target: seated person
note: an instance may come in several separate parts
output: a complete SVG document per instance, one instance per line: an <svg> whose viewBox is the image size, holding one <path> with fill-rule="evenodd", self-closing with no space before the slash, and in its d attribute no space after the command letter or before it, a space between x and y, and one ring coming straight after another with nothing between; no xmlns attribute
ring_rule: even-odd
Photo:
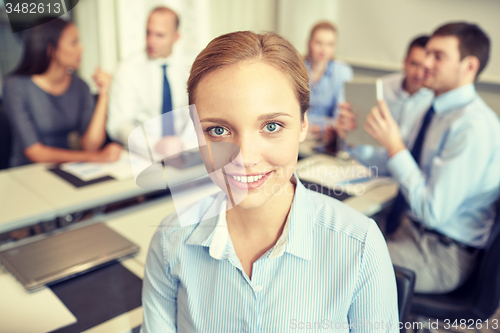
<svg viewBox="0 0 500 333"><path fill-rule="evenodd" d="M411 41L408 47L406 56L403 65L403 72L391 74L381 77L383 85L383 96L394 118L398 124L403 138L408 137L411 130L414 127L415 123L430 106L434 95L432 90L423 87L424 77L424 68L423 63L426 55L425 46L430 37L426 36L420 36Z"/></svg>
<svg viewBox="0 0 500 333"><path fill-rule="evenodd" d="M195 220L192 224L181 223L176 212L165 218L152 239L146 263L143 288L144 332L245 332L257 330L265 332L286 332L299 327L338 329L355 332L373 332L373 323L385 323L384 332L398 332L397 294L394 273L383 237L375 222L335 199L306 189L294 172L298 157L298 146L305 138L308 128L309 87L307 72L300 55L291 44L276 34L257 34L243 30L217 37L199 54L193 65L188 83L189 104L196 106L197 112L193 119L201 125L197 133L200 146L206 141L210 146L238 146L234 152L226 152L235 159L222 163L224 170L210 173L211 180L222 190L219 194L205 198L184 210ZM219 159L219 155L204 156L206 166ZM211 212L216 212L211 219L204 218Z"/></svg>
<svg viewBox="0 0 500 333"><path fill-rule="evenodd" d="M435 31L426 45L425 72L424 86L434 91L435 97L430 108L420 119L407 147L401 135L398 125L385 102L381 101L368 117L365 129L386 149L387 159L384 166L400 185L400 191L387 218L387 234L394 233L388 237L387 242L393 263L411 269L417 273L415 291L422 293L444 293L452 291L464 283L474 269L477 253L487 242L494 219L494 203L498 197L500 186L500 122L498 117L476 93L474 83L488 62L490 45L489 37L477 25L459 22L444 25Z"/></svg>
<svg viewBox="0 0 500 333"><path fill-rule="evenodd" d="M406 145L407 144L412 130L415 124L430 107L434 94L431 90L423 87L424 77L424 70L423 63L426 55L425 46L430 37L426 36L419 36L410 43L404 62L404 72L391 74L382 77L383 87L383 95L391 113L400 128L401 135ZM387 159L386 150L382 147L378 147L366 145L361 145L353 148L352 152L358 160L369 166L380 164ZM342 130L342 125L347 127L347 131L352 130L355 123L354 113L351 112L350 106L347 102L340 105L340 114L336 126L338 130ZM342 132L341 137L347 135Z"/></svg>
<svg viewBox="0 0 500 333"><path fill-rule="evenodd" d="M345 101L344 90L344 83L351 80L353 76L353 69L347 64L335 59L335 54L337 39L337 29L331 22L319 22L312 28L308 44L308 53L305 59L305 62L309 77L310 89L310 108L308 112L312 125L324 124L324 117L336 117L337 114L338 104Z"/></svg>
<svg viewBox="0 0 500 333"><path fill-rule="evenodd" d="M25 40L23 57L17 70L6 80L3 91L4 105L13 128L13 145L10 163L12 167L35 162L45 162L56 163L78 161L105 162L118 160L122 147L115 144L108 144L101 150L106 138L105 126L108 98L108 90L111 78L108 74L96 69L94 79L99 89L99 97L95 109L92 96L86 83L73 73L80 66L82 47L78 38L78 31L74 24L57 18L37 26L29 30ZM72 131L77 131L81 134L80 143L83 150L69 150L68 136Z"/></svg>
<svg viewBox="0 0 500 333"><path fill-rule="evenodd" d="M147 46L144 51L134 55L120 64L111 88L110 107L107 124L107 129L111 139L124 145L128 145L129 136L133 130L142 124L156 117L163 115L162 119L154 129L148 128L151 147L156 147L156 151L166 156L175 154L183 150L183 143L196 136L194 132L185 132L186 124L192 121L188 118L176 117L171 111L187 106L186 85L190 66L178 56L172 54L173 48L179 37L179 16L169 8L161 6L154 9L150 14L147 22L146 37Z"/></svg>

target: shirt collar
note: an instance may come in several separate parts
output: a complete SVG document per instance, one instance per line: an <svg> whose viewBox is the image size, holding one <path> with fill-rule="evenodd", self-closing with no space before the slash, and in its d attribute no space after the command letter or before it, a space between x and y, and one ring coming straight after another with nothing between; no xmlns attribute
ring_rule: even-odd
<svg viewBox="0 0 500 333"><path fill-rule="evenodd" d="M428 94L433 92L427 88L423 87L422 87L417 91L413 94L411 95L404 89L404 85L406 78L406 77L403 73L400 78L394 82L396 86L395 89L396 94L399 98L406 99L415 96L423 95Z"/></svg>
<svg viewBox="0 0 500 333"><path fill-rule="evenodd" d="M170 57L164 58L148 59L150 62L151 63L155 65L155 66L162 67L163 65L167 65L167 67L171 64L172 60L172 55L168 56Z"/></svg>
<svg viewBox="0 0 500 333"><path fill-rule="evenodd" d="M287 252L295 256L308 260L312 259L313 239L314 215L313 206L309 203L311 194L298 179L296 172L290 180L296 185L294 198L291 209L281 235L273 248L268 253L270 258L277 258ZM216 198L188 239L185 244L209 247L209 252L212 257L219 260L228 259L230 256L231 240L228 232L226 220L226 196L221 192ZM218 211L218 215L213 214Z"/></svg>
<svg viewBox="0 0 500 333"><path fill-rule="evenodd" d="M324 73L325 76L329 76L329 77L333 75L334 71L334 62L335 61L331 60L329 61Z"/></svg>
<svg viewBox="0 0 500 333"><path fill-rule="evenodd" d="M209 247L217 230L220 229L227 229L227 225L225 223L226 195L221 191L215 198L205 213L201 218L200 221L189 237L186 241L186 244L191 245L197 245Z"/></svg>
<svg viewBox="0 0 500 333"><path fill-rule="evenodd" d="M434 111L437 113L441 113L464 106L473 100L476 96L476 92L474 84L470 82L470 84L465 85L447 92L435 98L433 103Z"/></svg>
<svg viewBox="0 0 500 333"><path fill-rule="evenodd" d="M392 90L397 97L404 100L407 99L412 98L416 96L421 96L423 97L429 94L433 94L432 90L428 89L429 88L422 87L417 91L413 94L411 95L404 89L404 85L406 78L404 72L400 72L394 80L389 80L388 85Z"/></svg>
<svg viewBox="0 0 500 333"><path fill-rule="evenodd" d="M410 94L404 89L404 85L406 78L406 76L402 75L402 77L397 82L398 85L396 90L397 92L398 97L403 98L409 98L410 96Z"/></svg>
<svg viewBox="0 0 500 333"><path fill-rule="evenodd" d="M327 65L324 72L323 76L332 76L334 72L334 60L330 60ZM309 77L311 74L311 61L309 60L305 60L305 64Z"/></svg>

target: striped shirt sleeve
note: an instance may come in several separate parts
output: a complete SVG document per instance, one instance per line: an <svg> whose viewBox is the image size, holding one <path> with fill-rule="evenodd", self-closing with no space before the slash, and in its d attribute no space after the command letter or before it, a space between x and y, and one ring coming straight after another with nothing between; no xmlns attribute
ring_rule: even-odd
<svg viewBox="0 0 500 333"><path fill-rule="evenodd" d="M177 297L178 281L171 274L170 268L167 262L165 252L165 231L162 225L154 235L148 252L145 269L145 273L143 282L142 301L144 320L141 331L143 333L152 333L160 331L164 333L177 331L176 326Z"/></svg>
<svg viewBox="0 0 500 333"><path fill-rule="evenodd" d="M379 332L399 332L399 322L397 308L392 305L397 304L397 292L394 271L385 241L382 234L372 219L367 231L364 250L362 256L362 261L356 282L353 298L348 314L349 321L351 324L351 332L367 333L376 331Z"/></svg>

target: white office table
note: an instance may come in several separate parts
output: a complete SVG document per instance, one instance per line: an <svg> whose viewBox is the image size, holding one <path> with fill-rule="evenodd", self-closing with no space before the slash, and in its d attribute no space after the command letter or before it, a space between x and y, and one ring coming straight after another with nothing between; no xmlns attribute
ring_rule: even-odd
<svg viewBox="0 0 500 333"><path fill-rule="evenodd" d="M0 322L13 328L13 332L44 332L57 329L75 322L76 320L55 294L48 287L33 293L28 293L17 280L0 266L0 290L10 290L8 297L0 298L0 309L5 310L0 313ZM143 279L145 261L150 242L153 235L163 218L175 210L172 198L169 196L140 204L104 216L101 220L110 219L105 223L141 247L138 255L120 262L123 266L140 278ZM91 328L84 332L93 333L124 333L142 324L142 307L138 307ZM18 319L20 313L24 317L36 318L36 321L26 322ZM19 307L25 307L22 312ZM43 325L39 324L43 318ZM16 304L13 309L11 304ZM16 299L15 303L12 298Z"/></svg>
<svg viewBox="0 0 500 333"><path fill-rule="evenodd" d="M12 191L20 193L9 201L16 206L26 201L24 197L24 192L30 192L30 199L35 203L35 198L47 204L47 211L52 213L45 215L41 214L35 218L22 219L22 216L13 215L9 223L10 230L23 226L34 224L45 219L69 214L136 197L140 195L153 192L158 190L138 187L133 178L120 181L114 179L78 188L74 186L47 169L52 165L40 163L9 169L10 178L6 178L5 182L9 182L9 190L2 194L10 197ZM172 167L169 173L181 182L196 176L200 176L205 172L203 164L184 170L176 170Z"/></svg>
<svg viewBox="0 0 500 333"><path fill-rule="evenodd" d="M79 188L77 188L47 169L50 164L33 164L11 169L11 175L16 179L18 183L26 187L52 205L56 214L61 215L99 206L129 198L150 192L151 190L138 187L135 183L134 179L130 179L122 181L113 180L109 180Z"/></svg>
<svg viewBox="0 0 500 333"><path fill-rule="evenodd" d="M299 145L299 151L298 151L300 159L301 158L305 158L313 155L316 154L316 153L313 148L317 146L317 142L314 140L307 139Z"/></svg>
<svg viewBox="0 0 500 333"><path fill-rule="evenodd" d="M361 195L357 196L352 196L342 201L367 216L371 216L379 212L397 195L398 189L397 182L386 181L381 185L371 189L369 189ZM343 160L339 158L321 154L315 154L299 161L296 168L300 178L300 169L312 167L320 161L322 166L327 165L333 167L341 167L350 165L350 161Z"/></svg>
<svg viewBox="0 0 500 333"><path fill-rule="evenodd" d="M150 242L161 221L175 210L174 202L170 196L168 197L159 199L133 207L127 214L118 214L114 217L104 216L107 225L140 247L139 253L134 258L144 267Z"/></svg>
<svg viewBox="0 0 500 333"><path fill-rule="evenodd" d="M26 186L19 183L9 170L2 170L0 174L0 233L9 231L55 218L55 207L49 202Z"/></svg>

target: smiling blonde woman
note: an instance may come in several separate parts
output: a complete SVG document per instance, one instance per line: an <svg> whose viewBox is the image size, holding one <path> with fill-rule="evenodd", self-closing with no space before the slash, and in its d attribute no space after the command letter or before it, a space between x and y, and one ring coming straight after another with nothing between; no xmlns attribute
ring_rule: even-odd
<svg viewBox="0 0 500 333"><path fill-rule="evenodd" d="M188 87L190 104L195 104L202 131L200 140L212 144L226 143L239 147L241 159L234 159L212 180L227 194L209 197L193 205L189 211L201 222L187 226L181 226L176 214L166 217L152 239L146 264L143 290L144 332L286 332L298 329L331 329L337 332L373 332L374 327L386 332L398 332L397 297L394 273L384 239L375 222L333 198L308 190L300 183L294 170L298 157L298 146L305 138L308 126L306 114L309 102L309 88L307 71L301 57L291 44L276 34L257 34L250 32L235 32L215 38L197 57L192 67ZM213 209L220 213L214 218L204 218ZM240 198L231 206L235 197Z"/></svg>

